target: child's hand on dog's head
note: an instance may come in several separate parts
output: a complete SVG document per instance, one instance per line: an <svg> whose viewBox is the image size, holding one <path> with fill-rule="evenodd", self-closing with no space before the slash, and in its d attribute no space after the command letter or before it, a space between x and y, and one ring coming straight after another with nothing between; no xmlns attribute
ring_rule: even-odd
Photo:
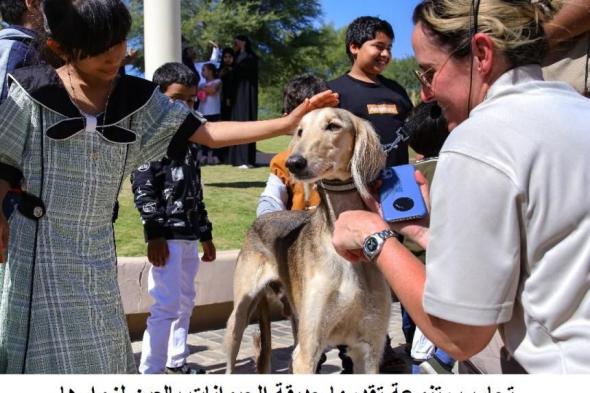
<svg viewBox="0 0 590 393"><path fill-rule="evenodd" d="M330 90L326 90L319 93L305 100L292 111L287 115L291 124L298 124L304 115L316 109L327 107L333 107L337 106L339 102L338 93L335 93Z"/></svg>

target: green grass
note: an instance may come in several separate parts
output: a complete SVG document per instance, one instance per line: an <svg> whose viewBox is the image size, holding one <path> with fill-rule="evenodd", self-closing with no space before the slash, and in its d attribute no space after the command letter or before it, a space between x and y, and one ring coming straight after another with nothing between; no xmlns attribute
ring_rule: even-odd
<svg viewBox="0 0 590 393"><path fill-rule="evenodd" d="M277 153L285 149L288 145L292 137L286 135L284 136L280 136L262 141L257 143L257 149L263 152L270 153Z"/></svg>
<svg viewBox="0 0 590 393"><path fill-rule="evenodd" d="M124 181L119 197L119 215L115 225L115 236L118 256L135 256L146 255L146 248L143 236L143 229L138 212L134 205L130 182L128 178Z"/></svg>
<svg viewBox="0 0 590 393"><path fill-rule="evenodd" d="M213 239L217 250L237 249L241 247L246 231L254 220L257 200L264 187L269 172L267 167L242 170L226 165L206 166L202 168L205 202L213 228ZM119 256L138 256L145 255L146 249L143 236L143 229L138 212L134 205L130 183L127 178L123 185L119 199L120 206L119 217L115 225L117 252ZM290 140L289 136L281 136L262 142L257 143L257 149L269 153L278 152L286 148Z"/></svg>

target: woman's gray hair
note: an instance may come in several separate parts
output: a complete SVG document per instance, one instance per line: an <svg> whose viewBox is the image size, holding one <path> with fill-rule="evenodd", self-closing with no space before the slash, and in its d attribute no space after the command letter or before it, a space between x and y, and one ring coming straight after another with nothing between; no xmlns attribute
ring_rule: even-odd
<svg viewBox="0 0 590 393"><path fill-rule="evenodd" d="M506 57L513 67L529 64L540 64L546 54L548 46L543 27L544 23L551 19L563 4L564 0L424 0L415 8L413 18L414 23L421 22L436 41L450 52L457 58L465 57L471 53L471 40L474 33L473 28L477 25L477 32L484 32L491 38L495 45ZM475 3L479 3L478 10L474 10Z"/></svg>

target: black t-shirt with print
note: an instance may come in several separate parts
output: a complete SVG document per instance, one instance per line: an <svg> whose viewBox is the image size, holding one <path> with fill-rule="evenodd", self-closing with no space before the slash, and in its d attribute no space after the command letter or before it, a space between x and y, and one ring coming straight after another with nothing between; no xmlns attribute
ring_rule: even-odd
<svg viewBox="0 0 590 393"><path fill-rule="evenodd" d="M412 107L408 94L402 86L393 80L379 76L379 83L370 83L359 80L345 74L340 77L327 83L330 89L338 93L340 101L339 107L348 110L358 116L371 122L379 136L383 145L393 142L397 135L396 131L402 126L404 121ZM399 165L408 163L408 150L406 142L402 142L388 153L387 166Z"/></svg>

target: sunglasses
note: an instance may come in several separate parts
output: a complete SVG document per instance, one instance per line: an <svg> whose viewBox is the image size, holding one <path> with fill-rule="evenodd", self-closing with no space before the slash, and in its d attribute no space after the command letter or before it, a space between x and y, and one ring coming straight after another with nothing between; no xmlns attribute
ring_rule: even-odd
<svg viewBox="0 0 590 393"><path fill-rule="evenodd" d="M440 72L443 68L458 50L453 50L447 57L437 70L433 67L429 67L429 68L423 71L418 69L413 70L414 75L423 87L431 91L432 91L433 82L437 72Z"/></svg>

